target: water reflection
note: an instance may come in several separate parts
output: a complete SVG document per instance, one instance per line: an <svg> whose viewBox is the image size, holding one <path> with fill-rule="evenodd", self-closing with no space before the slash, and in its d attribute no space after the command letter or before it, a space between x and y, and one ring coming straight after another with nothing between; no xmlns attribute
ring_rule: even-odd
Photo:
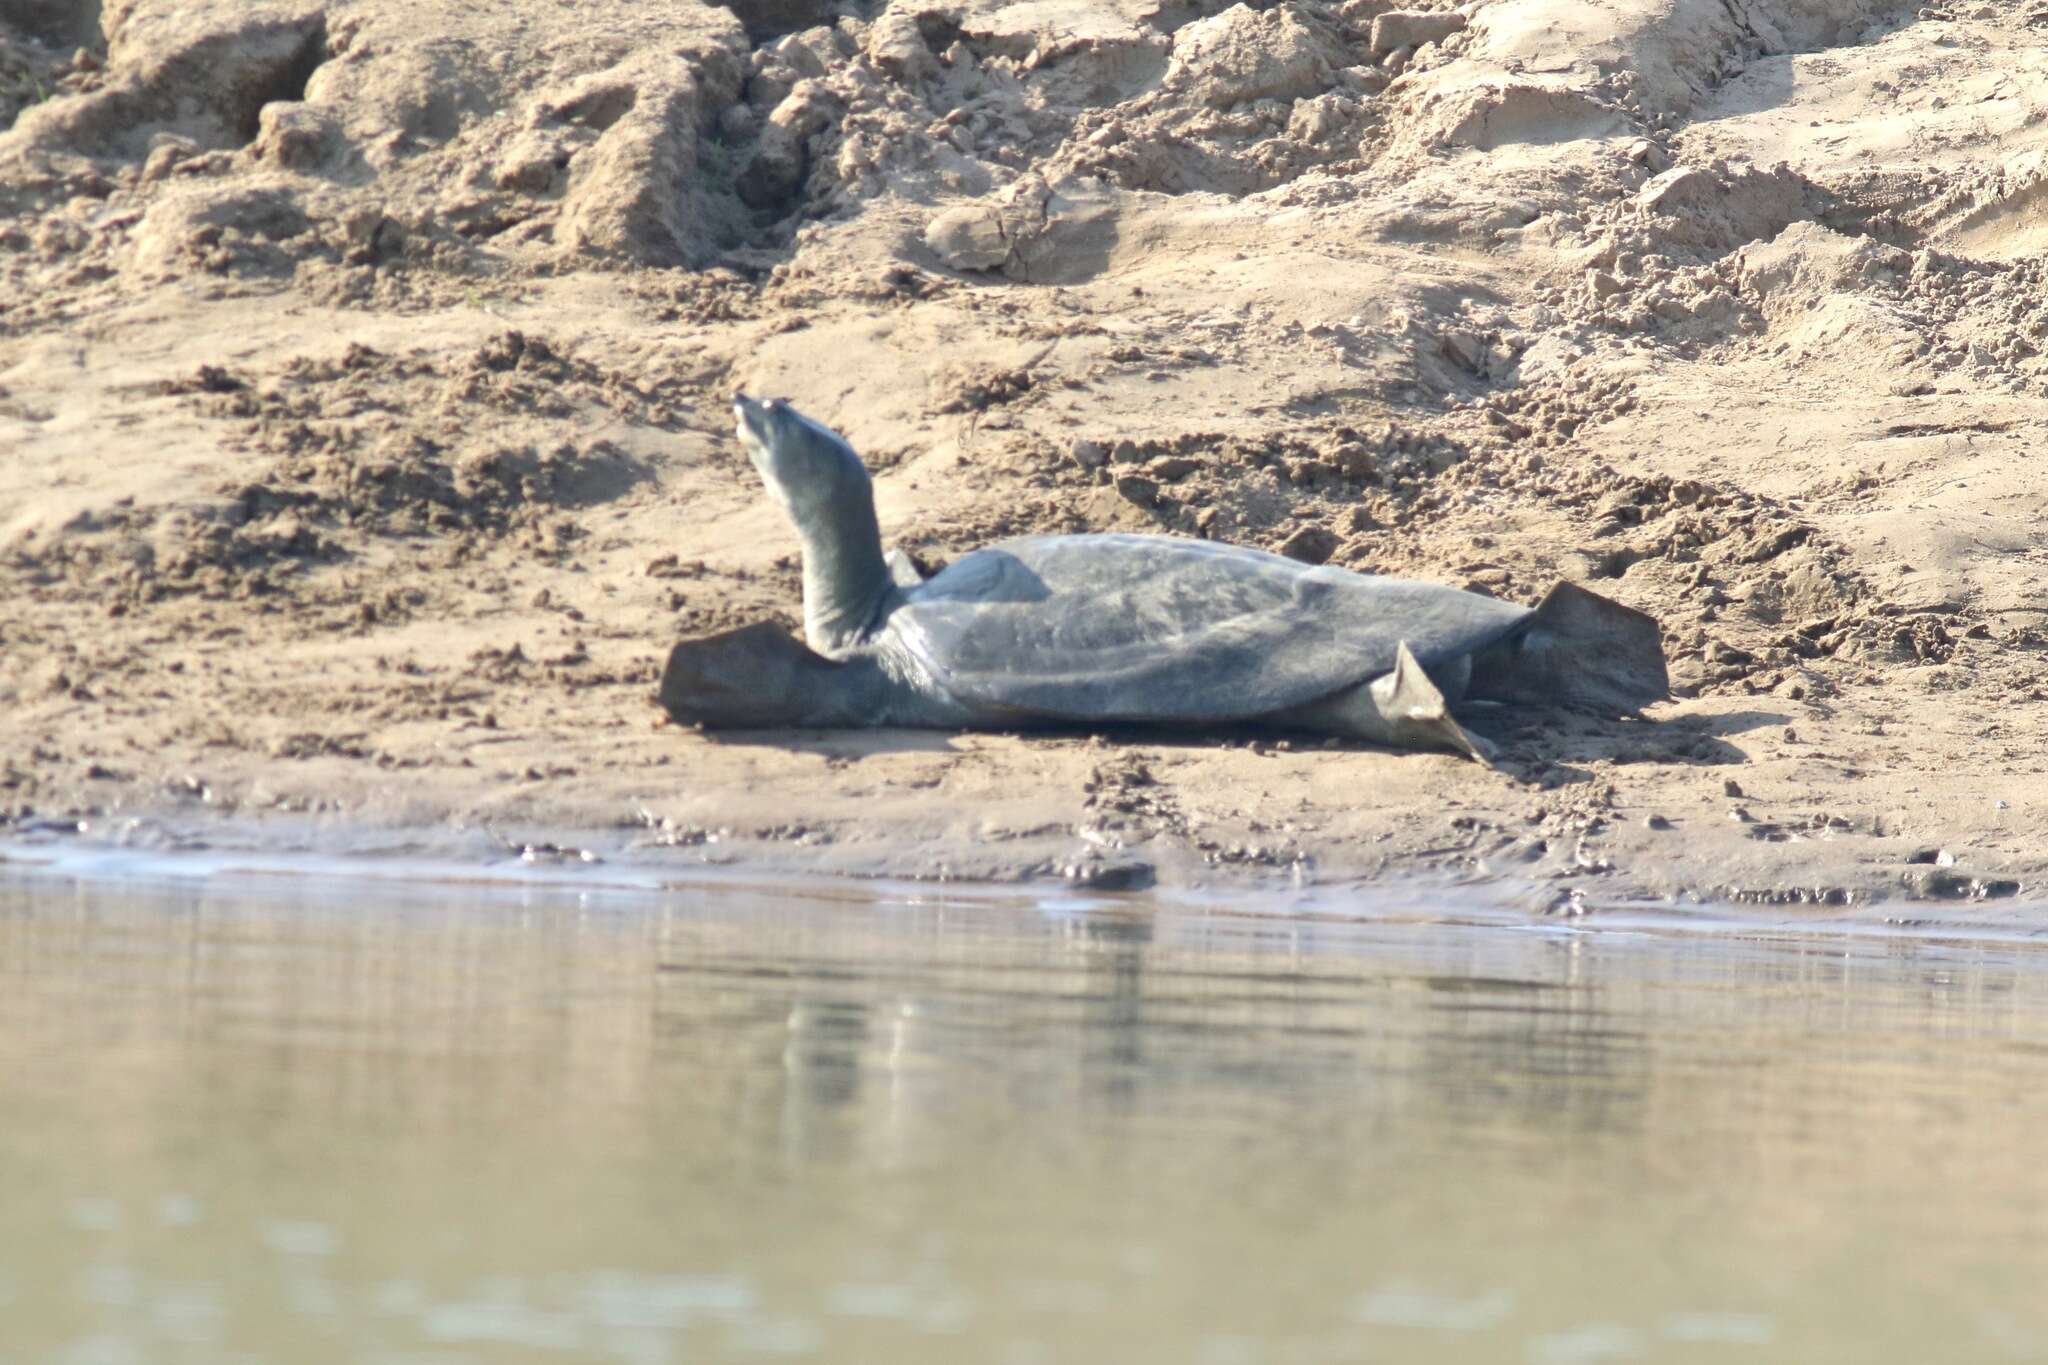
<svg viewBox="0 0 2048 1365"><path fill-rule="evenodd" d="M1150 912L1052 913L984 901L867 904L725 890L602 901L549 892L472 894L218 878L151 886L0 881L0 1360L436 1359L1232 1360L2019 1359L2048 1348L2041 1237L2048 1187L2035 1140L2048 1112L2048 976L2032 950L1878 939L1777 941Z"/></svg>

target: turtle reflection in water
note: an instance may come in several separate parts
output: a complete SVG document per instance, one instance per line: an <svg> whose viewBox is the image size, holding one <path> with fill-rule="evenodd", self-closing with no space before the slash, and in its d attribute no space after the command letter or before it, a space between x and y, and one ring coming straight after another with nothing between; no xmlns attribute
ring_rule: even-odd
<svg viewBox="0 0 2048 1365"><path fill-rule="evenodd" d="M662 678L660 700L676 720L716 728L903 726L1010 730L1034 726L1134 724L1187 727L1252 725L1487 757L1487 747L1452 715L1473 703L1574 706L1623 715L1667 696L1667 674L1654 619L1563 582L1533 609L1440 585L1365 575L1245 548L1162 535L1091 534L1020 537L970 553L925 581L901 554L883 554L868 472L844 439L785 404L738 396L735 405L741 444L802 537L805 644L766 622L675 645Z"/></svg>

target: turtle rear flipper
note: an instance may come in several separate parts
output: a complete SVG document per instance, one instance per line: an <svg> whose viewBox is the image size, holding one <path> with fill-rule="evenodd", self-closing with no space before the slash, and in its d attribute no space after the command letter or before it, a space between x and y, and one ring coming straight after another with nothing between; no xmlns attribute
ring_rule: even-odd
<svg viewBox="0 0 2048 1365"><path fill-rule="evenodd" d="M1396 748L1443 749L1465 755L1486 766L1492 766L1493 752L1489 744L1464 729L1452 716L1445 697L1404 640L1398 643L1395 668L1368 683L1357 685L1316 703L1275 714L1270 723L1281 728L1298 728L1370 741Z"/></svg>
<svg viewBox="0 0 2048 1365"><path fill-rule="evenodd" d="M892 581L898 588L905 589L915 588L925 582L926 578L911 555L899 548L892 548L885 552L884 561Z"/></svg>
<svg viewBox="0 0 2048 1365"><path fill-rule="evenodd" d="M1649 704L1669 699L1669 680L1656 619L1571 583L1561 581L1543 598L1526 627L1510 639L1475 656L1470 692L1472 698L1518 703L1566 703L1609 714L1633 714Z"/></svg>

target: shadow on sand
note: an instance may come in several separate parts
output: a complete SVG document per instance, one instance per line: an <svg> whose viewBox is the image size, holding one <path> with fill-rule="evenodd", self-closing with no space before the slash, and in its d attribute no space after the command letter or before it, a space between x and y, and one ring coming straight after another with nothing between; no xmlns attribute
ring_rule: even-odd
<svg viewBox="0 0 2048 1365"><path fill-rule="evenodd" d="M1478 706L1461 711L1460 720L1497 747L1504 768L1515 775L1556 785L1562 772L1568 781L1583 780L1591 774L1568 765L1594 761L1718 766L1743 763L1748 755L1727 738L1789 722L1792 717L1780 712L1748 710L1708 716L1685 716L1663 721L1613 719L1572 711L1536 711ZM1013 737L1057 741L1102 740L1113 745L1178 750L1199 750L1285 743L1297 750L1344 754L1397 752L1364 742L1247 726L1179 730L1135 725L1109 726L1062 725L989 732ZM704 737L725 746L774 748L851 762L888 753L962 753L956 732L907 728L704 731Z"/></svg>
<svg viewBox="0 0 2048 1365"><path fill-rule="evenodd" d="M884 754L921 752L939 754L962 752L955 741L956 732L928 729L898 728L850 728L846 729L760 730L706 730L701 736L722 746L738 748L772 748L852 762Z"/></svg>

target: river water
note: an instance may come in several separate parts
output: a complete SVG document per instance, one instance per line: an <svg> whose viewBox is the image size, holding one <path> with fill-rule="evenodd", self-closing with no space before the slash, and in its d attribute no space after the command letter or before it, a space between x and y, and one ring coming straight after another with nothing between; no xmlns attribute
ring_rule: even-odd
<svg viewBox="0 0 2048 1365"><path fill-rule="evenodd" d="M1364 918L1245 913L1231 904L1168 906L708 884L653 893L230 874L82 878L0 870L0 1362L907 1361L911 1362L1940 1361L2048 1358L2048 955L2030 944L1723 925L1711 933L1522 919L1470 924L1427 902Z"/></svg>

